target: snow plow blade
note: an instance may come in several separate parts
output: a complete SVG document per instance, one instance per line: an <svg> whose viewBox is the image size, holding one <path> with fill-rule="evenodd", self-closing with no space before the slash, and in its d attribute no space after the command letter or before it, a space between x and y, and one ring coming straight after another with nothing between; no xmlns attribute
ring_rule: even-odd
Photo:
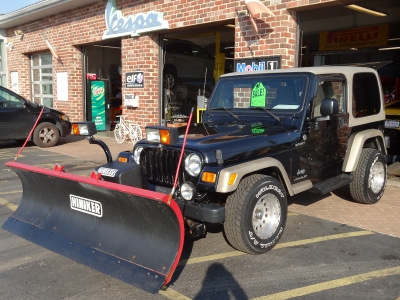
<svg viewBox="0 0 400 300"><path fill-rule="evenodd" d="M168 284L177 265L183 248L184 232L183 218L180 210L174 199L168 203L168 195L108 182L97 179L62 172L62 170L50 170L9 161L6 165L17 173L23 185L23 193L20 205L3 225L4 229L34 243L151 293L157 293L161 286Z"/></svg>

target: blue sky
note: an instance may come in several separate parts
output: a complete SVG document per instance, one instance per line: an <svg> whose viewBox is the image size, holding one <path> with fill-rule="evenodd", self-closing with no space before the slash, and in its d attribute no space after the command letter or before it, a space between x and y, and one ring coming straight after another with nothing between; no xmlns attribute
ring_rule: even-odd
<svg viewBox="0 0 400 300"><path fill-rule="evenodd" d="M0 14L5 14L19 9L24 7L41 1L42 0L2 0L0 6Z"/></svg>

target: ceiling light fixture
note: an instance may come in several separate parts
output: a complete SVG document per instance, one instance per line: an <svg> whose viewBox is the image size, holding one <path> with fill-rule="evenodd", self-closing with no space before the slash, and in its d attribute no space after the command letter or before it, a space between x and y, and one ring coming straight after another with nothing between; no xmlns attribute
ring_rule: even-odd
<svg viewBox="0 0 400 300"><path fill-rule="evenodd" d="M390 47L386 48L380 48L377 50L391 50L400 49L400 47Z"/></svg>
<svg viewBox="0 0 400 300"><path fill-rule="evenodd" d="M352 4L350 5L344 6L346 7L360 12L373 15L375 16L384 17L388 15L385 13L379 12L374 10L368 9L364 7L358 5Z"/></svg>

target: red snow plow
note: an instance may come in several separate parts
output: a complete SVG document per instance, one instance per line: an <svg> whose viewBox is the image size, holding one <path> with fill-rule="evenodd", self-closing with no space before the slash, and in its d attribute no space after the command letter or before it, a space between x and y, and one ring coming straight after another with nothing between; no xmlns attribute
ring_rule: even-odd
<svg viewBox="0 0 400 300"><path fill-rule="evenodd" d="M184 230L183 218L180 209L174 200L169 199L168 195L104 181L94 172L90 178L66 173L60 167L50 170L9 161L6 165L14 170L21 180L23 187L22 199L18 208L3 225L3 229L44 247L151 293L157 293L161 286L168 284L180 258L183 246Z"/></svg>

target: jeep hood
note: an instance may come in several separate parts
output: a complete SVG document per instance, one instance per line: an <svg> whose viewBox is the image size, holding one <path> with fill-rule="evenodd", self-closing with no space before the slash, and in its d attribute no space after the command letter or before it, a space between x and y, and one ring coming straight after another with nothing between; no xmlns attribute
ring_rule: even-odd
<svg viewBox="0 0 400 300"><path fill-rule="evenodd" d="M270 155L290 148L292 143L297 140L299 135L296 127L283 124L275 124L272 122L258 122L242 124L234 122L234 123L207 123L200 124L189 131L185 152L194 151L192 150L201 152L209 163L215 162L215 151L220 150L223 156L225 162L230 160L243 159L249 157Z"/></svg>

